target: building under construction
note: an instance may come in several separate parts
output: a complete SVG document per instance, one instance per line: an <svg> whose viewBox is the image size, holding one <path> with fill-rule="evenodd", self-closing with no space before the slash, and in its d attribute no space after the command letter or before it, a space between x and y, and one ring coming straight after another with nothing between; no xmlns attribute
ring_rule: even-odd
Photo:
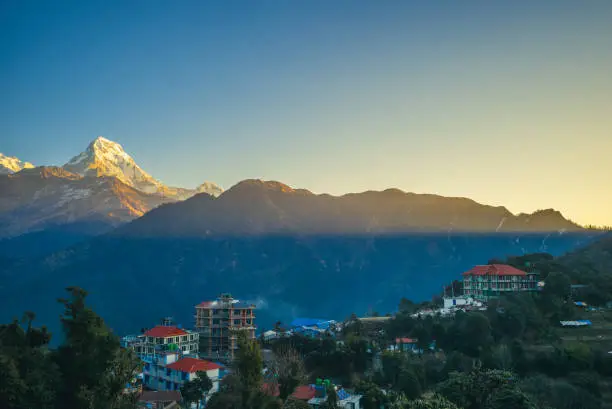
<svg viewBox="0 0 612 409"><path fill-rule="evenodd" d="M238 336L242 331L249 339L254 339L256 327L255 322L255 305L234 300L230 294L223 294L213 301L206 301L196 306L195 329L200 335L200 357L223 361L233 360L237 345Z"/></svg>

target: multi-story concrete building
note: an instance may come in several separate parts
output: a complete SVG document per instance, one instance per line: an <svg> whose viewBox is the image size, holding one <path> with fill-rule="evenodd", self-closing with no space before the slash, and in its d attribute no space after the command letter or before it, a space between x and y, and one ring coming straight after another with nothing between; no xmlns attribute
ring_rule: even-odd
<svg viewBox="0 0 612 409"><path fill-rule="evenodd" d="M145 364L143 371L143 383L147 388L162 391L178 391L187 382L193 380L197 377L197 372L204 371L212 382L212 387L208 394L209 395L219 390L220 366L215 363L191 357L183 357L180 351L168 351L162 351L155 355L148 355L141 357Z"/></svg>
<svg viewBox="0 0 612 409"><path fill-rule="evenodd" d="M254 339L256 327L255 322L255 305L244 303L234 299L230 294L223 294L216 300L203 302L195 307L196 311L195 318L195 329L200 335L201 344L200 349L200 356L210 359L221 360L230 360L234 358L234 354L237 348L237 339L240 332L246 333L247 338Z"/></svg>
<svg viewBox="0 0 612 409"><path fill-rule="evenodd" d="M175 326L167 326L159 325L148 330L143 334L128 342L129 347L133 349L139 356L148 355L153 355L161 351L172 350L180 351L184 355L197 355L199 346L199 334L196 332L182 329Z"/></svg>
<svg viewBox="0 0 612 409"><path fill-rule="evenodd" d="M513 292L530 291L537 291L537 273L528 273L508 265L498 264L476 266L463 274L463 291L466 296L481 300L486 300L493 297Z"/></svg>

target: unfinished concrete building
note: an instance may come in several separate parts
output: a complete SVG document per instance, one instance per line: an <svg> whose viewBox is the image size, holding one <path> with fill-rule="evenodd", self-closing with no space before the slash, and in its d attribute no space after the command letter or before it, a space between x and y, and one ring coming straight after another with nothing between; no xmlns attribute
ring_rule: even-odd
<svg viewBox="0 0 612 409"><path fill-rule="evenodd" d="M222 294L216 300L203 302L196 306L195 329L200 335L200 357L224 361L233 360L237 345L238 335L242 332L246 334L247 338L254 339L256 327L255 322L255 305L234 300L230 294Z"/></svg>

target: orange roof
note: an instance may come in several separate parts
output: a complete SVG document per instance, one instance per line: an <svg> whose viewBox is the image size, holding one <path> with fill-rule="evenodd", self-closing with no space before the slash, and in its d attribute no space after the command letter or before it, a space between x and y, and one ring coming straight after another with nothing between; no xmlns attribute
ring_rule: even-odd
<svg viewBox="0 0 612 409"><path fill-rule="evenodd" d="M151 329L150 329L144 333L145 336L149 336L159 338L163 338L183 335L187 335L189 333L177 327L171 326L157 326Z"/></svg>
<svg viewBox="0 0 612 409"><path fill-rule="evenodd" d="M528 274L523 271L509 265L499 264L494 264L490 265L482 265L473 267L472 269L468 271L463 273L463 275L474 275L478 276L485 275L516 276L525 276Z"/></svg>
<svg viewBox="0 0 612 409"><path fill-rule="evenodd" d="M193 373L200 371L207 371L221 368L221 366L209 361L203 360L196 358L186 357L166 366L166 368L182 372Z"/></svg>
<svg viewBox="0 0 612 409"><path fill-rule="evenodd" d="M295 399L308 401L309 400L315 397L316 391L314 387L310 385L305 385L303 386L298 386L295 390L292 395Z"/></svg>
<svg viewBox="0 0 612 409"><path fill-rule="evenodd" d="M416 339L408 338L396 338L396 344L410 344L417 343L417 341Z"/></svg>
<svg viewBox="0 0 612 409"><path fill-rule="evenodd" d="M307 401L315 397L316 391L313 385L303 385L297 387L294 391L291 396L296 399L301 400ZM279 396L280 393L278 384L270 383L264 383L262 386L263 391L269 395L274 396Z"/></svg>

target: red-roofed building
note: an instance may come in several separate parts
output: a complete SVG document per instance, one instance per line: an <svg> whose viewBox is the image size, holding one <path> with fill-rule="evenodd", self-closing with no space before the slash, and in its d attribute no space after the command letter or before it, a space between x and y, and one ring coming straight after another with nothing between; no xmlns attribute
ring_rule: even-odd
<svg viewBox="0 0 612 409"><path fill-rule="evenodd" d="M303 385L297 387L291 395L292 398L308 402L307 401L315 397L316 391L315 387L312 385ZM266 383L263 386L263 391L272 396L279 396L280 393L278 384L274 384Z"/></svg>
<svg viewBox="0 0 612 409"><path fill-rule="evenodd" d="M189 357L185 357L167 366L167 368L183 372L190 373L195 373L201 371L217 370L221 368L221 366L212 362L195 358Z"/></svg>
<svg viewBox="0 0 612 409"><path fill-rule="evenodd" d="M197 373L201 371L206 373L213 385L207 396L219 390L219 382L221 366L215 363L191 357L182 357L180 351L166 352L164 359L152 360L150 362L145 359L145 366L143 372L144 377L143 384L149 388L161 391L179 391L184 384L197 378Z"/></svg>
<svg viewBox="0 0 612 409"><path fill-rule="evenodd" d="M137 341L132 343L130 346L139 356L148 355L156 355L162 351L173 350L179 350L183 355L197 354L199 345L199 335L197 332L185 330L174 326L158 325L146 331L138 337Z"/></svg>
<svg viewBox="0 0 612 409"><path fill-rule="evenodd" d="M463 290L465 295L477 299L484 300L511 292L530 291L537 291L537 273L529 273L518 269L509 265L497 264L476 266L463 274Z"/></svg>
<svg viewBox="0 0 612 409"><path fill-rule="evenodd" d="M189 334L186 331L174 326L155 326L154 328L147 330L143 335L158 338L174 337L175 336L185 335Z"/></svg>

